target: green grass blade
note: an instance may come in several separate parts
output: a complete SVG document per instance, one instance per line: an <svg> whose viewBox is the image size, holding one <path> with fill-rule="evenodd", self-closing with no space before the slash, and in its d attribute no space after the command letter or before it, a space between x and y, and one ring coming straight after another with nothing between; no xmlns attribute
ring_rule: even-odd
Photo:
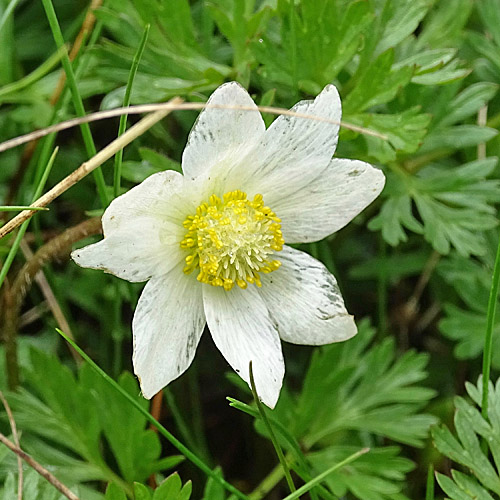
<svg viewBox="0 0 500 500"><path fill-rule="evenodd" d="M208 476L220 484L228 491L237 497L243 500L248 500L248 497L221 477L178 440L146 410L139 405L136 400L132 397L116 382L110 377L95 363L91 359L80 347L63 332L56 328L56 330L82 357L89 365L117 391L135 407L146 419L158 429L159 433L163 435L177 450Z"/></svg>
<svg viewBox="0 0 500 500"><path fill-rule="evenodd" d="M75 75L66 50L65 48L61 61L67 78L67 82L72 94L73 101L77 115L81 117L85 116L85 110L83 105L83 101L77 87ZM65 47L65 43L58 21L53 5L51 0L42 0L43 5L47 16L54 40L58 49ZM88 123L80 124L81 131L87 154L90 157L94 156L97 152ZM103 173L99 166L93 173L102 205L107 207L108 199Z"/></svg>
<svg viewBox="0 0 500 500"><path fill-rule="evenodd" d="M430 464L428 470L426 489L426 495L425 500L434 500L434 468L432 464Z"/></svg>
<svg viewBox="0 0 500 500"><path fill-rule="evenodd" d="M148 23L145 27L140 43L134 56L129 75L123 102L123 107L128 107L130 104L132 87L145 46L148 38L150 26ZM117 197L120 193L123 152L123 148L115 155L114 174L114 196ZM126 114L120 116L118 136L122 135L125 131L126 128L128 115Z"/></svg>
<svg viewBox="0 0 500 500"><path fill-rule="evenodd" d="M499 241L495 261L491 286L488 304L487 317L487 322L483 355L483 376L482 381L483 385L482 398L482 416L486 421L488 418L488 397L492 355L493 334L500 279L500 238Z"/></svg>
<svg viewBox="0 0 500 500"><path fill-rule="evenodd" d="M27 219L20 227L12 246L0 271L0 288L1 288L17 252L19 248L22 239L26 231L31 219ZM44 188L58 151L57 147L52 154L48 162L41 179L37 187L33 196L33 201L39 198Z"/></svg>
<svg viewBox="0 0 500 500"><path fill-rule="evenodd" d="M39 66L29 74L15 82L5 85L0 88L0 98L1 98L9 94L17 92L29 86L39 80L50 72L58 63L61 59L64 53L64 48L58 50Z"/></svg>
<svg viewBox="0 0 500 500"><path fill-rule="evenodd" d="M0 212L6 212L21 211L25 210L40 211L48 211L49 209L50 208L44 207L37 207L25 206L13 205L1 206L0 204Z"/></svg>
<svg viewBox="0 0 500 500"><path fill-rule="evenodd" d="M365 448L346 458L346 459L331 467L308 482L294 492L284 498L283 500L293 500L300 497L326 478L330 474L350 463L354 461L364 454L368 453L370 448Z"/></svg>
<svg viewBox="0 0 500 500"><path fill-rule="evenodd" d="M295 492L296 489L291 476L289 467L286 460L280 445L275 435L271 425L268 419L262 404L259 399L254 380L252 367L252 363L250 360L249 369L250 381L251 389L259 411L261 417L268 431L271 440L283 469L287 483L291 492Z"/></svg>
<svg viewBox="0 0 500 500"><path fill-rule="evenodd" d="M7 21L12 14L15 8L19 2L19 0L11 0L4 12L1 19L0 20L0 32Z"/></svg>

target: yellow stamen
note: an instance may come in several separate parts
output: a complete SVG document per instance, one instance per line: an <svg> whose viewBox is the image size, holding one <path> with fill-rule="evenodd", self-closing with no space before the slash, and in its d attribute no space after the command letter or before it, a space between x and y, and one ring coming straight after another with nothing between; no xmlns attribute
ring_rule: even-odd
<svg viewBox="0 0 500 500"><path fill-rule="evenodd" d="M180 243L180 247L190 252L185 261L184 273L188 274L198 268L197 280L204 283L222 287L229 292L235 285L244 290L250 284L262 287L259 272L270 273L279 268L281 264L280 260L271 259L274 253L282 250L284 242L279 219L270 207L264 205L263 196L259 194L255 195L252 201L247 199L247 194L239 190L224 193L221 200L215 193L211 195L207 201L198 206L194 215L187 216L183 224L187 232Z"/></svg>

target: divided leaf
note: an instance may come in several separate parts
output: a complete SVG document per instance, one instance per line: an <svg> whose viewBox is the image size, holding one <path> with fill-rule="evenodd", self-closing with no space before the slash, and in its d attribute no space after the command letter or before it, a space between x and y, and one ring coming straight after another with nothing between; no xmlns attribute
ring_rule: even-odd
<svg viewBox="0 0 500 500"><path fill-rule="evenodd" d="M455 406L456 410L454 419L456 436L445 426L433 428L432 433L436 447L441 453L468 470L470 474L466 474L456 471L452 471L452 479L440 474L436 476L438 481L451 500L461 500L480 499L489 500L493 497L488 492L500 495L500 478L498 472L500 464L500 379L495 386L490 382L488 416L488 420L484 419L481 414L482 381L480 377L476 386L467 382L466 388L469 394L478 407L459 397L455 398ZM489 458L489 453L482 448L481 441L487 445L492 458Z"/></svg>

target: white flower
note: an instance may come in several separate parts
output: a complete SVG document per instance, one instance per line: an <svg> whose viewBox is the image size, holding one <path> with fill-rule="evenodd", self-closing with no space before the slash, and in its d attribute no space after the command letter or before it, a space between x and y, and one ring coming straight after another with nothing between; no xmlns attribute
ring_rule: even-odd
<svg viewBox="0 0 500 500"><path fill-rule="evenodd" d="M260 114L245 89L235 82L220 86L209 99L209 104L254 107L255 111L207 108L200 115L190 134L182 159L184 176L174 171L158 172L112 202L102 217L104 237L102 241L73 252L72 257L80 266L103 270L132 282L148 281L139 300L132 324L134 345L133 362L144 396L148 399L184 372L191 364L206 322L218 348L235 371L248 383L251 360L258 394L269 407L275 406L282 384L284 368L280 339L297 344L319 345L346 340L357 333L355 322L346 310L335 279L319 260L283 244L318 241L343 227L377 197L386 181L382 172L361 161L332 158L337 143L339 126L323 121L280 115L267 130ZM338 91L329 84L314 101L301 101L292 110L340 122L341 108Z"/></svg>

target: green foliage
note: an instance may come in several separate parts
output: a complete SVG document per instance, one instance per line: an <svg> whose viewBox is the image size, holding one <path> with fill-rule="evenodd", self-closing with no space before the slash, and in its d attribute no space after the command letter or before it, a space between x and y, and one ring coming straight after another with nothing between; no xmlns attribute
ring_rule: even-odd
<svg viewBox="0 0 500 500"><path fill-rule="evenodd" d="M412 176L400 171L389 176L388 187L386 194L388 198L379 215L370 222L371 229L381 229L386 242L394 245L407 240L404 228L423 234L426 240L441 254L449 254L451 246L455 248L460 255L467 256L471 254L480 255L485 251L485 236L477 231L485 231L496 226L497 221L492 203L496 201L499 185L498 179L486 179L493 171L497 163L497 158L488 158L465 164L453 169L453 175L446 169L428 167L417 176ZM418 211L419 221L414 214L412 208L413 202Z"/></svg>
<svg viewBox="0 0 500 500"><path fill-rule="evenodd" d="M488 397L488 420L484 419L477 407L481 408L482 388L482 382L480 378L477 385L466 383L467 391L473 402L473 404L460 397L455 397L455 406L456 410L454 419L456 438L446 426L436 427L432 431L435 445L440 452L455 462L465 467L468 473L452 470L452 479L439 473L436 476L440 485L451 500L465 500L474 499L489 500L500 494L500 479L498 472L500 461L500 381L494 386L491 382Z"/></svg>
<svg viewBox="0 0 500 500"><path fill-rule="evenodd" d="M176 466L183 458L174 455L160 459L161 446L157 434L146 428L146 419L136 411L131 411L130 405L86 365L82 365L77 379L69 369L53 358L33 349L31 356L31 366L25 373L26 380L33 392L24 389L20 392L10 394L9 398L17 423L24 431L22 444L39 462L51 466L55 474L64 482L70 485L93 480L115 481L124 491L130 491L133 481L144 481L150 474ZM130 374L124 373L119 379L121 387L139 400L142 406L147 406L147 401L140 397L136 381ZM110 456L103 455L102 447L106 443ZM111 456L118 469L114 471L111 465Z"/></svg>
<svg viewBox="0 0 500 500"><path fill-rule="evenodd" d="M439 264L438 271L448 285L452 286L460 301L459 306L452 300L453 296L448 297L444 304L444 318L440 321L439 328L445 336L457 342L454 352L458 359L470 359L477 358L482 353L486 328L486 313L491 283L491 277L498 240L498 235L496 231L491 231L485 235L482 256L476 260L467 259L457 255L451 256ZM500 321L496 319L493 340L493 352L492 363L494 368L500 368Z"/></svg>
<svg viewBox="0 0 500 500"><path fill-rule="evenodd" d="M396 446L378 446L377 436L421 447L430 427L437 419L421 410L435 394L433 390L418 385L426 376L425 367L429 357L410 351L396 360L394 342L390 339L369 347L375 332L366 322L361 322L357 336L349 342L324 347L314 353L298 399L282 395L270 421L280 437L282 444L296 460L296 471L305 478L314 476L346 458L369 442L372 450L346 467L329 475L325 482L336 496L344 496L348 491L360 500L403 498L402 491L405 474L414 467L411 461L399 455L400 448ZM258 413L238 403L232 404L257 418ZM310 471L304 474L305 463L298 450L307 451L305 458ZM256 424L259 432L268 435L259 419Z"/></svg>
<svg viewBox="0 0 500 500"><path fill-rule="evenodd" d="M500 11L497 0L106 0L96 11L96 21L73 64L78 92L88 111L121 106L133 60L147 24L152 25L131 93L131 104L164 101L178 94L187 101L203 102L218 85L234 78L247 87L258 104L289 107L316 94L333 82L342 96L344 122L373 131L369 134L343 127L336 156L364 160L384 170L387 180L383 195L355 222L335 236L308 248L334 271L351 313L379 318L378 333L361 321L359 336L345 343L316 349L308 363L308 351L287 345L287 383L276 409L269 417L296 475L306 482L367 445L372 451L335 472L311 491L311 498L358 498L362 500L400 500L423 497L420 481L429 461L440 462L427 448L421 453L411 448L425 446L429 426L437 420L424 409L434 395L439 394L432 409L446 420L457 367L476 374L484 343L487 304L498 233L500 125ZM46 310L44 298L35 285L28 293L18 336L24 387L8 395L21 435L21 445L85 500L136 500L189 499L192 485L171 474L154 493L145 483L148 477L176 466L183 457L162 454L159 437L147 428L147 421L86 365L75 374L65 365L69 357L61 350L60 361L52 355L59 346L53 335L54 319ZM0 2L0 142L75 115L67 87L56 107L49 103L61 74L62 51L57 51L40 2ZM148 407L131 373L130 352L130 319L141 287L59 264L44 267L51 288L82 347L144 408ZM197 354L195 370L172 386L171 400L179 406L161 420L169 428L175 424L197 444L208 438L219 476L239 481L248 491L260 481L270 489L279 479L262 443L242 421L228 420L220 406L229 387L215 374L213 354L202 346ZM491 500L499 495L499 382L490 394L490 420L483 420L474 404L456 398L455 435L444 427L433 430L439 451L463 467L436 478L450 500ZM24 205L30 202L56 140L61 148L46 186L52 186L88 157L77 130L41 141L32 158L20 147L1 154L0 187L1 204ZM197 112L175 112L124 150L121 192L166 168L179 171L182 149ZM79 183L33 220L27 240L33 249L90 214L103 213L91 179ZM73 43L84 19L86 4L52 0L66 42ZM0 446L0 500L13 500L17 486L15 456ZM59 500L60 494L31 470L25 470L25 499ZM227 493L214 479L195 476L194 498L224 500ZM118 123L91 123L97 150L115 138ZM497 317L493 340L493 367L500 370L500 321ZM233 405L255 417L258 432L266 434L254 408L233 401ZM4 346L0 346L0 388L6 392ZM19 251L6 283L11 283L23 263ZM10 253L15 236L0 242L0 256ZM481 388L467 384L469 394L479 406ZM111 168L103 165L107 193L111 194ZM430 383L437 391L422 386L429 357ZM2 411L0 425L4 434L10 433L8 419ZM416 465L406 457L416 460L418 469L409 485L405 476ZM434 271L429 266L437 253L443 255ZM438 330L454 344L452 351L438 335ZM46 352L25 353L31 344ZM256 489L250 496L255 500L262 498ZM275 115L265 114L267 127ZM175 413L187 415L177 422Z"/></svg>
<svg viewBox="0 0 500 500"><path fill-rule="evenodd" d="M134 500L189 500L191 493L191 484L189 481L183 486L180 478L176 472L168 477L153 491L148 487L140 483L135 482L133 492L134 496ZM104 500L127 500L127 497L123 491L114 484L110 483L107 488Z"/></svg>
<svg viewBox="0 0 500 500"><path fill-rule="evenodd" d="M41 500L64 500L67 498L63 495L45 479L32 469L28 469L23 472L23 498ZM12 500L17 498L17 478L11 471L7 476L3 489L4 490L0 490L0 500ZM93 498L98 499L103 497L95 495Z"/></svg>

